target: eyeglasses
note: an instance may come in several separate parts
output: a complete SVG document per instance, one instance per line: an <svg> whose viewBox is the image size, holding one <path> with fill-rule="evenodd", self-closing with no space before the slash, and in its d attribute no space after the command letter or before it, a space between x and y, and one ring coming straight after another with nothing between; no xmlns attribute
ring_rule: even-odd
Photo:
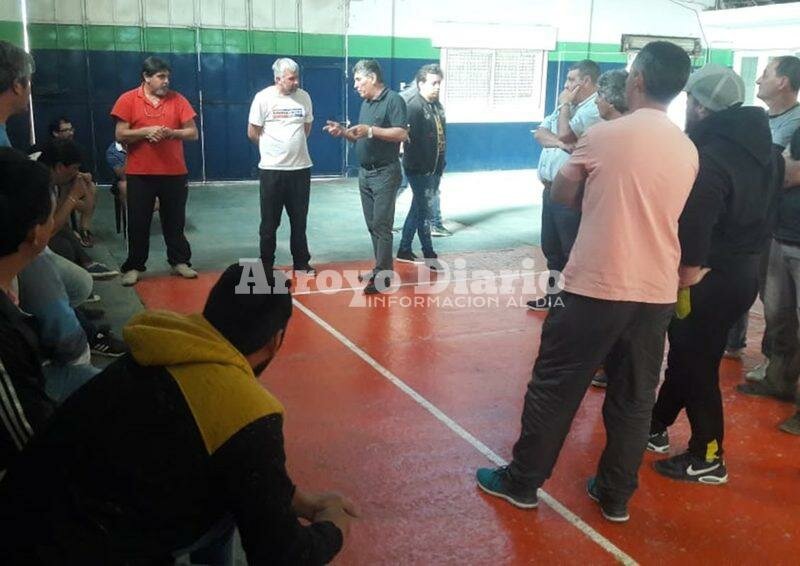
<svg viewBox="0 0 800 566"><path fill-rule="evenodd" d="M65 133L74 132L74 127L69 127L67 128L61 128L57 131L60 133Z"/></svg>

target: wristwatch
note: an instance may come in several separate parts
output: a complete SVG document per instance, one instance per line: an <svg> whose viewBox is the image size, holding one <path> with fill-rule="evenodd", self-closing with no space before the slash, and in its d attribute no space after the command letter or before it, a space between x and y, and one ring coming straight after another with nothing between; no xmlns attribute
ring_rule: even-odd
<svg viewBox="0 0 800 566"><path fill-rule="evenodd" d="M367 138L369 138L369 139L373 138L373 128L374 127L370 126L367 131Z"/></svg>

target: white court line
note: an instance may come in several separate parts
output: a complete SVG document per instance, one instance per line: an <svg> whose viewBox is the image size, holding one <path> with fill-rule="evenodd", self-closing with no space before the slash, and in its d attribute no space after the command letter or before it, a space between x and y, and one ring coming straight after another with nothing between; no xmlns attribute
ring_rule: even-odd
<svg viewBox="0 0 800 566"><path fill-rule="evenodd" d="M454 283L475 281L480 280L507 279L512 279L538 276L544 273L549 273L549 271L536 271L534 272L518 273L498 274L490 276L483 276L455 279L448 280L448 287ZM292 296L301 296L322 294L331 295L342 292L349 291L359 291L363 290L363 286L357 287L345 287L337 289L292 292ZM442 282L439 280L432 280L428 282L411 281L390 286L389 289L396 289L401 287L433 285Z"/></svg>
<svg viewBox="0 0 800 566"><path fill-rule="evenodd" d="M506 461L488 447L415 390L404 382L344 335L295 298L292 303L300 310L385 378L419 404L437 419L496 465L501 466L508 465ZM538 494L540 499L577 529L623 564L628 565L637 565L636 561L549 494L540 488Z"/></svg>

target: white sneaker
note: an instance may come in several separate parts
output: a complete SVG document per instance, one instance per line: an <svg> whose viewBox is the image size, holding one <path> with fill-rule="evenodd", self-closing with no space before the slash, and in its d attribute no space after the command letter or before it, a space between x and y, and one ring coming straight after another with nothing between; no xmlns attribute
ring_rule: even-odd
<svg viewBox="0 0 800 566"><path fill-rule="evenodd" d="M745 380L754 382L763 381L765 377L767 368L769 364L769 360L767 360L759 364L745 374Z"/></svg>
<svg viewBox="0 0 800 566"><path fill-rule="evenodd" d="M124 286L132 286L136 284L139 278L140 272L134 269L124 272L121 278L121 284Z"/></svg>
<svg viewBox="0 0 800 566"><path fill-rule="evenodd" d="M180 263L173 266L171 270L172 274L188 279L193 279L198 277L198 272L191 268L185 263Z"/></svg>

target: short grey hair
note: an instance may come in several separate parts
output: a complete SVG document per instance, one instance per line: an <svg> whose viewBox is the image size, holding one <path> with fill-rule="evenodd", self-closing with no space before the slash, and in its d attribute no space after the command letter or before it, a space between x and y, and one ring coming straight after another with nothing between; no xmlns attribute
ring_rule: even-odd
<svg viewBox="0 0 800 566"><path fill-rule="evenodd" d="M378 62L373 59L362 59L356 63L353 69L353 74L365 74L363 75L373 74L377 83L383 84L382 70Z"/></svg>
<svg viewBox="0 0 800 566"><path fill-rule="evenodd" d="M286 71L299 72L299 65L293 59L289 58L279 58L274 62L272 66L273 72L275 78L282 78Z"/></svg>
<svg viewBox="0 0 800 566"><path fill-rule="evenodd" d="M619 112L624 113L628 111L625 88L626 80L628 76L628 72L624 69L614 69L604 73L599 77L597 85L598 94L601 96Z"/></svg>

